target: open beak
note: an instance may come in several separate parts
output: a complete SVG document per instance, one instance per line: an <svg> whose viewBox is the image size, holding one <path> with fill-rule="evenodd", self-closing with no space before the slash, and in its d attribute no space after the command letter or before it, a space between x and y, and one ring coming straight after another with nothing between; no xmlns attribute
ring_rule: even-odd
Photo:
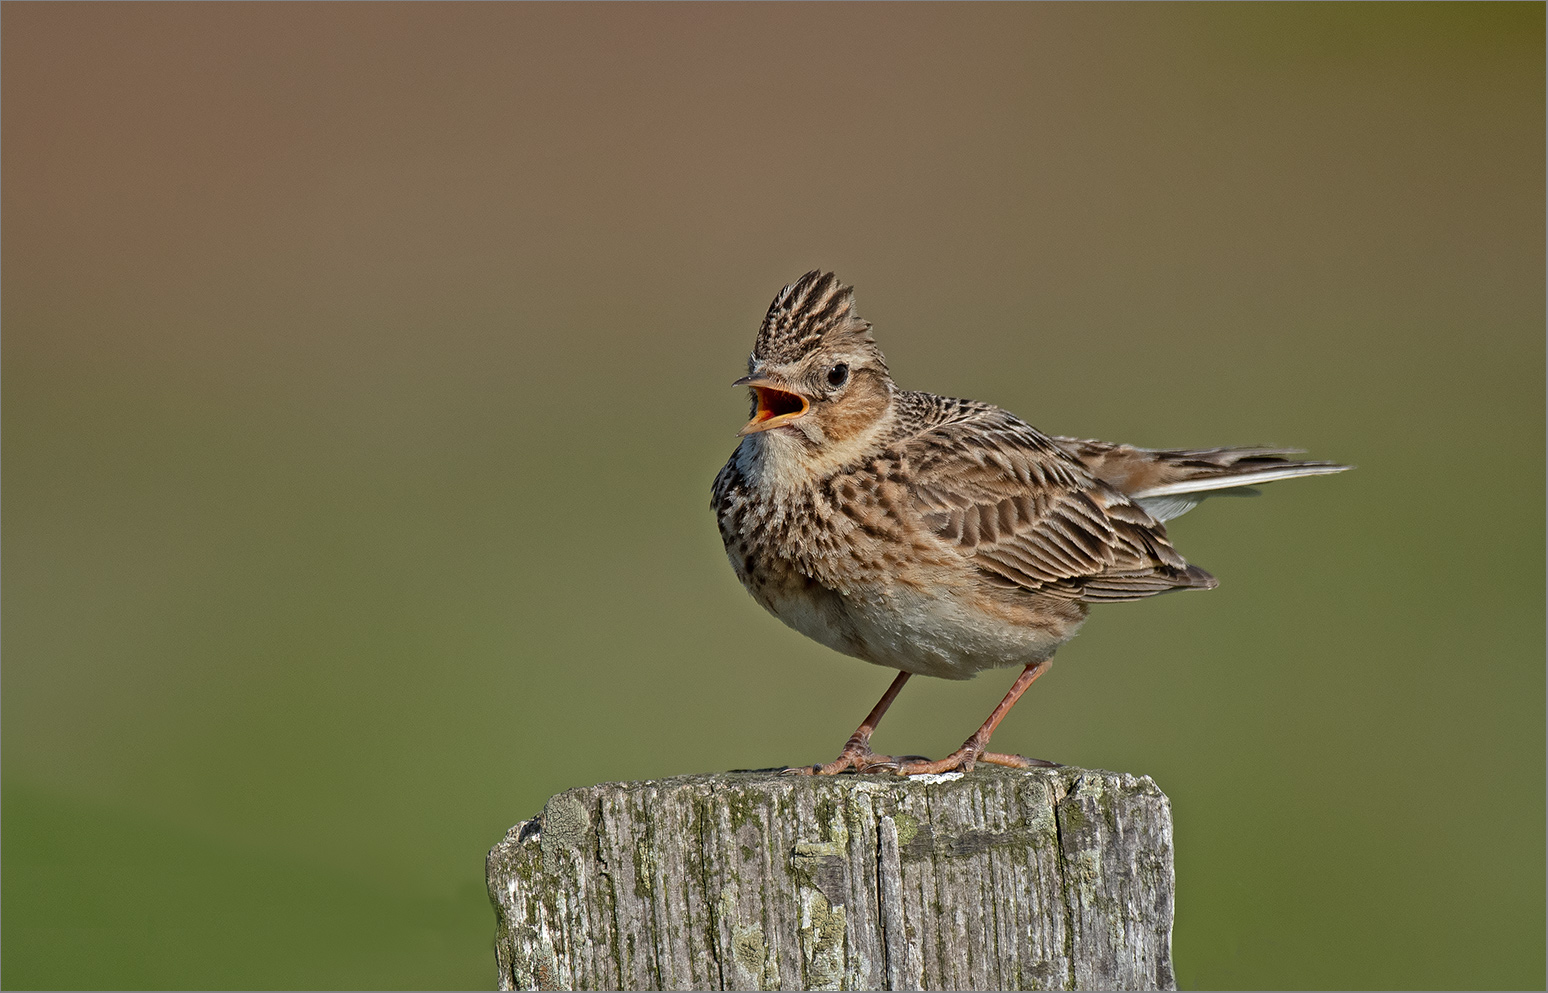
<svg viewBox="0 0 1548 993"><path fill-rule="evenodd" d="M748 386L756 392L757 408L753 419L737 433L742 436L769 430L788 424L806 414L809 408L809 400L784 385L769 379L746 376L734 382L732 386Z"/></svg>

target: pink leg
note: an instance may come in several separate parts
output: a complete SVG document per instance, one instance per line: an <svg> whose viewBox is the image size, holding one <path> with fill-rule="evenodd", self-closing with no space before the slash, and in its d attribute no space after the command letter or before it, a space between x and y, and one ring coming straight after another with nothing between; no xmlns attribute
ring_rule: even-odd
<svg viewBox="0 0 1548 993"><path fill-rule="evenodd" d="M824 765L786 769L787 773L801 775L834 775L852 767L861 772L873 769L895 770L899 764L897 760L889 756L879 756L870 750L869 740L876 727L911 674L907 672L900 671L880 700L850 738L837 760Z"/></svg>
<svg viewBox="0 0 1548 993"><path fill-rule="evenodd" d="M1034 766L1052 766L1056 764L1015 755L986 752L986 747L993 732L1025 691L1050 664L1047 659L1027 666L1006 695L979 729L953 754L939 761L908 761L896 764L896 771L902 775L937 773L959 770L966 772L971 770L977 761L1023 768Z"/></svg>

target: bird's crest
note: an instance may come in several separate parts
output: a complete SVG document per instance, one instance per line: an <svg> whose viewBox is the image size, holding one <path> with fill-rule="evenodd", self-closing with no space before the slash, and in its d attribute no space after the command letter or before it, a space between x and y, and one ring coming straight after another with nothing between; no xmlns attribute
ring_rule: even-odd
<svg viewBox="0 0 1548 993"><path fill-rule="evenodd" d="M785 363L797 361L820 345L846 339L875 347L870 323L853 316L854 295L852 287L843 285L835 274L812 270L780 291L772 303L758 332L752 354L753 361Z"/></svg>

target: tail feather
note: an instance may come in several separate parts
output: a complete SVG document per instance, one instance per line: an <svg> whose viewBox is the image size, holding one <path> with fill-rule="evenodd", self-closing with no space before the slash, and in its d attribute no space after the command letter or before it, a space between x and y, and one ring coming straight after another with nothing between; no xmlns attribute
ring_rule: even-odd
<svg viewBox="0 0 1548 993"><path fill-rule="evenodd" d="M1151 450L1090 440L1057 438L1053 441L1100 479L1122 492L1157 520L1167 521L1188 511L1209 495L1256 495L1253 486L1285 479L1342 472L1352 467L1331 462L1292 460L1284 456L1301 454L1301 450L1271 447L1245 447L1190 450Z"/></svg>
<svg viewBox="0 0 1548 993"><path fill-rule="evenodd" d="M1196 476L1137 490L1128 494L1131 498L1138 499L1184 494L1237 489L1285 479L1337 473L1347 470L1350 466L1328 462L1285 462L1273 468L1255 468L1237 472Z"/></svg>

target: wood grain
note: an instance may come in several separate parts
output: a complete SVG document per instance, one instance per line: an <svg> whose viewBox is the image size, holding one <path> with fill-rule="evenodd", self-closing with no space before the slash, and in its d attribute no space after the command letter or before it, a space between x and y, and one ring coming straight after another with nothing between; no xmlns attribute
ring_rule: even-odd
<svg viewBox="0 0 1548 993"><path fill-rule="evenodd" d="M1170 802L1149 778L1071 768L1012 770L981 766L970 774L901 779L883 776L793 777L767 772L689 776L650 782L606 784L568 791L550 799L539 817L516 824L489 854L486 877L497 915L496 948L500 989L1175 989L1170 948L1174 888Z"/></svg>

